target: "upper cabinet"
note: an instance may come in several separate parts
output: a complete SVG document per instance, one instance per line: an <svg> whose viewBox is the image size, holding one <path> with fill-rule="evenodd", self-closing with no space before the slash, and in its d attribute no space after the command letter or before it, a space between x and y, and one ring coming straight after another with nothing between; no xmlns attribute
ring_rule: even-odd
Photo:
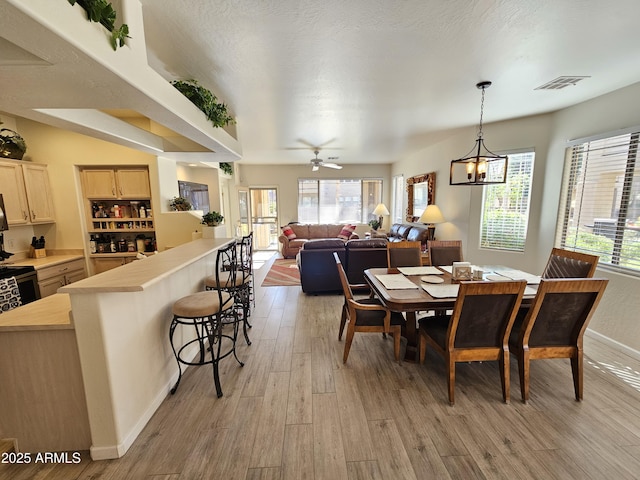
<svg viewBox="0 0 640 480"><path fill-rule="evenodd" d="M91 168L82 171L82 178L85 195L87 199L149 199L151 196L148 172L147 168Z"/></svg>
<svg viewBox="0 0 640 480"><path fill-rule="evenodd" d="M54 210L51 198L51 189L46 165L19 161L3 160L0 163L0 191L3 195L5 206L5 212L9 225L23 225L55 222Z"/></svg>

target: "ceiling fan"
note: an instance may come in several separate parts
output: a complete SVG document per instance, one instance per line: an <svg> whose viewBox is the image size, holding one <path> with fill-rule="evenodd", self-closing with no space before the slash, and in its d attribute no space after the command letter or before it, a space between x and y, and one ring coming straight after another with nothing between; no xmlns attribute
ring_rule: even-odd
<svg viewBox="0 0 640 480"><path fill-rule="evenodd" d="M325 162L319 158L318 159L319 149L314 150L315 158L310 160L312 167L312 172L318 171L320 166L336 169L342 169L342 166L334 163L329 162ZM334 160L338 159L338 157L328 157L329 160Z"/></svg>

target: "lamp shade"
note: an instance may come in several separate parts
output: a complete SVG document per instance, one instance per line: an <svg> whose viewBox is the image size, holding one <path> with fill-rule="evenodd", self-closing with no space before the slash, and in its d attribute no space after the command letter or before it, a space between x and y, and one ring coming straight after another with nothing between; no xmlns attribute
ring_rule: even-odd
<svg viewBox="0 0 640 480"><path fill-rule="evenodd" d="M419 222L427 224L431 224L444 223L445 220L438 206L433 204L432 205L428 205L424 211L419 219Z"/></svg>
<svg viewBox="0 0 640 480"><path fill-rule="evenodd" d="M382 203L381 203L376 206L376 207L372 213L375 215L380 216L385 215L389 215L389 212L386 206Z"/></svg>

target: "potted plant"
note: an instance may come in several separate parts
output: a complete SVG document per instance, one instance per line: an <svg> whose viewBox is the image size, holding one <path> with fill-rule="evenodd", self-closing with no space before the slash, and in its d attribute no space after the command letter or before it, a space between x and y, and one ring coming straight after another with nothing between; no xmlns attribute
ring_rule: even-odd
<svg viewBox="0 0 640 480"><path fill-rule="evenodd" d="M201 223L205 225L213 227L218 225L223 221L224 217L218 212L215 211L211 212L211 211L203 215Z"/></svg>
<svg viewBox="0 0 640 480"><path fill-rule="evenodd" d="M183 81L172 81L171 84L178 90L198 108L205 114L208 120L212 123L214 127L223 127L227 125L235 123L234 119L230 116L224 103L218 103L217 98L213 93L201 85L195 80L187 80Z"/></svg>
<svg viewBox="0 0 640 480"><path fill-rule="evenodd" d="M177 196L178 197L173 197L169 204L172 209L176 211L188 211L192 209L192 205L191 204L186 198Z"/></svg>
<svg viewBox="0 0 640 480"><path fill-rule="evenodd" d="M16 159L21 160L27 148L26 143L22 137L15 131L8 129L0 129L0 157Z"/></svg>
<svg viewBox="0 0 640 480"><path fill-rule="evenodd" d="M380 222L376 219L369 221L368 223L374 231L376 231L378 230L380 226Z"/></svg>
<svg viewBox="0 0 640 480"><path fill-rule="evenodd" d="M228 175L232 175L233 173L233 168L231 164L226 162L220 162L219 165L220 169L226 174Z"/></svg>
<svg viewBox="0 0 640 480"><path fill-rule="evenodd" d="M79 4L86 12L89 21L98 22L102 24L111 34L110 42L113 49L114 50L125 45L126 38L130 38L128 35L129 33L128 24L122 24L119 28L115 28L116 12L111 3L106 0L67 0L72 5Z"/></svg>

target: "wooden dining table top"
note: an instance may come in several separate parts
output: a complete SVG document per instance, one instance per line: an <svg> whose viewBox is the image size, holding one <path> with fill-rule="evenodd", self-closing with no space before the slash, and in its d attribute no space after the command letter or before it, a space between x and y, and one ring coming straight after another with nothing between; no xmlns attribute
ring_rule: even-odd
<svg viewBox="0 0 640 480"><path fill-rule="evenodd" d="M424 274L404 276L417 285L416 289L387 289L376 276L378 275L393 274L404 275L396 268L372 268L364 271L365 280L387 308L393 311L406 312L424 311L434 309L453 309L456 298L435 298L425 291L422 285L426 285L422 280ZM481 266L484 272L496 272L510 269L504 266ZM442 271L443 284L458 283L452 279L452 275L444 269L438 269ZM535 295L530 293L523 296L522 305L530 305ZM535 289L538 285L529 285Z"/></svg>

